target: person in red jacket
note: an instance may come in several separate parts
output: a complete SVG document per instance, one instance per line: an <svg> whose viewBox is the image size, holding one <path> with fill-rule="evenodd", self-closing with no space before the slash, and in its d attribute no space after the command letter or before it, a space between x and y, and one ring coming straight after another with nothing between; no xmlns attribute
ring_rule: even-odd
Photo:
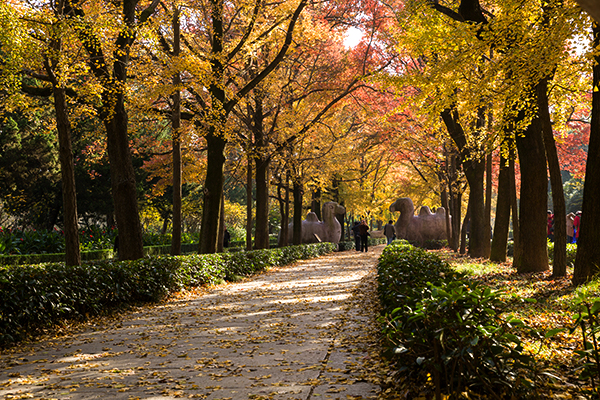
<svg viewBox="0 0 600 400"><path fill-rule="evenodd" d="M577 211L575 217L573 221L574 231L575 236L574 243L577 243L579 235L580 227L580 221L582 212L581 211Z"/></svg>

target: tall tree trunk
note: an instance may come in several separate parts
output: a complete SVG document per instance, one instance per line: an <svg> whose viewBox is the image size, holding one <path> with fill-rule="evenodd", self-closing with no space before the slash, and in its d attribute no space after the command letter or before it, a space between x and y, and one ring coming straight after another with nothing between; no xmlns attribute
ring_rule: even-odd
<svg viewBox="0 0 600 400"><path fill-rule="evenodd" d="M544 143L550 176L553 203L554 205L554 240L553 277L561 277L566 276L566 209L562 178L558 156L552 128L547 95L547 79L542 79L538 84L536 88L537 94L537 99Z"/></svg>
<svg viewBox="0 0 600 400"><path fill-rule="evenodd" d="M577 244L577 251L573 279L574 285L579 285L584 283L600 272L600 225L600 168L600 129L600 56L595 55L593 70L593 87L590 136L584 188L580 232ZM600 48L600 27L596 21L593 25L594 43L594 50Z"/></svg>
<svg viewBox="0 0 600 400"><path fill-rule="evenodd" d="M252 193L253 183L252 176L253 178L252 169L252 159L249 151L247 151L248 157L247 161L246 192L246 200L247 204L246 211L246 250L248 251L252 250L252 237L253 215L253 198Z"/></svg>
<svg viewBox="0 0 600 400"><path fill-rule="evenodd" d="M281 218L281 222L280 231L278 239L278 247L282 247L287 246L288 242L288 220L287 209L289 197L287 183L287 181L284 186L283 179L279 175L279 179L277 191L277 197L279 204L279 209ZM286 193L282 193L283 190Z"/></svg>
<svg viewBox="0 0 600 400"><path fill-rule="evenodd" d="M269 202L268 189L269 159L263 155L260 155L255 158L256 162L256 214L255 247L257 249L269 249L269 231L268 227L269 217Z"/></svg>
<svg viewBox="0 0 600 400"><path fill-rule="evenodd" d="M63 199L63 213L66 250L66 265L81 265L78 229L78 221L74 167L71 140L70 126L67 115L65 90L55 86L53 87L59 142L59 158L61 166L62 187Z"/></svg>
<svg viewBox="0 0 600 400"><path fill-rule="evenodd" d="M470 231L469 226L471 225L470 221L471 211L471 202L469 197L467 208L464 219L462 225L460 237L461 237L460 250L460 254L465 254L467 245L467 230ZM469 247L470 245L470 234L469 236Z"/></svg>
<svg viewBox="0 0 600 400"><path fill-rule="evenodd" d="M181 134L180 130L181 124L181 111L180 92L181 80L179 72L173 74L173 83L175 90L172 96L172 107L171 122L172 126L173 168L173 223L171 249L171 255L181 255L182 210L182 173L181 150ZM180 23L179 16L180 12L179 8L175 8L173 16L173 56L177 58L180 54Z"/></svg>
<svg viewBox="0 0 600 400"><path fill-rule="evenodd" d="M78 229L78 221L75 178L72 146L71 141L71 129L67 110L66 91L60 84L58 79L54 73L58 63L57 59L46 59L45 64L46 71L51 80L53 88L54 107L55 107L59 147L59 160L61 167L63 211L65 242L65 261L67 266L81 265ZM61 40L58 38L53 38L49 44L55 55L59 53L61 48Z"/></svg>
<svg viewBox="0 0 600 400"><path fill-rule="evenodd" d="M507 254L508 235L510 226L510 213L511 207L510 184L510 170L508 160L503 157L501 151L500 159L500 163L498 181L498 188L496 212L494 227L494 232L491 247L490 260L497 262L505 262Z"/></svg>
<svg viewBox="0 0 600 400"><path fill-rule="evenodd" d="M293 197L294 203L293 226L293 244L298 245L302 243L302 223L303 211L302 207L303 187L302 183L298 177L293 180Z"/></svg>
<svg viewBox="0 0 600 400"><path fill-rule="evenodd" d="M540 119L535 117L529 125L523 135L517 133L516 141L520 164L521 178L519 233L520 242L515 255L513 264L516 268L518 273L539 272L548 270L547 237L546 231L547 223L547 174L545 150L542 135Z"/></svg>
<svg viewBox="0 0 600 400"><path fill-rule="evenodd" d="M455 252L459 252L462 211L462 196L460 186L458 179L457 166L457 157L456 150L453 146L446 156L448 168L447 173L448 185L448 201L449 205L447 214L451 217L451 230L452 234L449 239L450 248Z"/></svg>
<svg viewBox="0 0 600 400"><path fill-rule="evenodd" d="M485 221L484 199L485 197L483 183L485 171L485 163L476 153L476 149L469 149L464 131L458 120L458 115L456 111L448 109L442 112L442 117L450 135L458 149L460 154L462 166L470 188L469 200L470 218L469 256L476 258L483 257L489 257L489 244L484 243L486 238L485 233L486 226Z"/></svg>
<svg viewBox="0 0 600 400"><path fill-rule="evenodd" d="M518 200L517 196L516 185L516 177L515 164L514 149L511 149L511 153L509 161L509 168L510 190L511 213L513 232L513 256L518 253L518 250L520 246L519 211Z"/></svg>
<svg viewBox="0 0 600 400"><path fill-rule="evenodd" d="M269 231L268 227L269 217L269 199L268 192L269 158L266 154L265 150L267 146L264 129L263 97L260 90L256 90L254 98L255 100L254 121L253 128L254 133L256 154L254 158L256 165L256 174L255 178L256 184L256 216L255 239L254 247L257 249L265 249L269 248Z"/></svg>
<svg viewBox="0 0 600 400"><path fill-rule="evenodd" d="M486 247L485 252L489 258L491 250L491 214L492 192L493 183L492 182L492 155L491 153L486 156L486 172L485 201L484 211L485 227L484 233L485 237L484 242L484 246Z"/></svg>
<svg viewBox="0 0 600 400"><path fill-rule="evenodd" d="M211 126L206 137L207 143L207 169L204 190L203 214L200 235L199 253L203 254L214 253L217 251L217 245L219 230L224 177L223 170L225 162L225 151L226 140L215 132L215 128Z"/></svg>
<svg viewBox="0 0 600 400"><path fill-rule="evenodd" d="M219 229L217 245L217 252L223 252L224 248L224 243L225 221L224 199L223 195L222 194L221 199L220 216L219 225Z"/></svg>
<svg viewBox="0 0 600 400"><path fill-rule="evenodd" d="M108 153L110 165L111 187L113 194L116 220L119 238L119 259L124 260L135 260L143 257L143 250L142 229L139 217L136 180L132 162L127 130L128 120L123 101L122 94L118 99L118 103L111 118L103 119L108 137ZM113 99L104 99L108 102Z"/></svg>
<svg viewBox="0 0 600 400"><path fill-rule="evenodd" d="M322 222L321 209L321 188L317 188L317 189L312 191L311 207L311 211L315 213L320 222L321 220Z"/></svg>

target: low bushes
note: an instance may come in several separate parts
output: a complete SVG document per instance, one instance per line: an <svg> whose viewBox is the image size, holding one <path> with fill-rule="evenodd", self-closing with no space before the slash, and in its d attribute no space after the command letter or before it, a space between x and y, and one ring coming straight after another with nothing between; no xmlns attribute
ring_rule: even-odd
<svg viewBox="0 0 600 400"><path fill-rule="evenodd" d="M5 345L21 339L28 334L53 325L66 318L82 318L126 305L160 300L172 292L187 287L218 283L229 277L250 275L273 266L287 264L296 260L314 257L331 252L336 248L331 242L310 245L292 246L279 249L205 255L169 256L154 256L132 261L104 261L88 262L80 266L67 266L63 263L0 267L0 345Z"/></svg>
<svg viewBox="0 0 600 400"><path fill-rule="evenodd" d="M397 367L399 375L418 382L417 386L430 387L438 399L444 394L458 399L463 394L495 393L501 398L509 394L519 397L519 393L526 393L533 385L532 358L523 351L523 345L514 328L526 329L520 321L505 317L506 304L501 297L501 293L492 291L452 269L435 255L414 247L404 241L385 248L378 263L378 291L383 310L384 333L387 340L388 353Z"/></svg>

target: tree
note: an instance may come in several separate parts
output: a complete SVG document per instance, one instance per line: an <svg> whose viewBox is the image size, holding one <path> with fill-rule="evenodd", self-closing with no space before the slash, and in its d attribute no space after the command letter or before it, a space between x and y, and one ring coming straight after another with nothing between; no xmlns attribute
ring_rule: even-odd
<svg viewBox="0 0 600 400"><path fill-rule="evenodd" d="M112 43L102 41L108 36L98 34L94 27L94 16L90 9L84 8L84 1L66 1L65 11L88 56L88 66L100 88L101 101L96 110L106 129L108 154L111 168L111 181L116 221L119 232L119 259L137 259L143 257L142 231L139 216L135 175L132 162L128 132L128 117L125 105L130 50L136 39L138 31L148 20L154 12L159 2L155 0L143 9L139 9L139 0L125 0L120 3L120 9L112 9L119 24L115 28L116 33ZM112 55L107 54L110 48Z"/></svg>
<svg viewBox="0 0 600 400"><path fill-rule="evenodd" d="M573 283L579 285L586 282L600 270L600 247L597 243L600 239L600 210L598 206L600 197L600 160L596 157L589 156L587 161L582 209L581 226L579 237L573 277ZM596 53L593 58L592 105L590 136L588 154L599 155L600 147L600 90L600 57ZM596 21L593 25L593 49L597 50L600 46L600 27Z"/></svg>

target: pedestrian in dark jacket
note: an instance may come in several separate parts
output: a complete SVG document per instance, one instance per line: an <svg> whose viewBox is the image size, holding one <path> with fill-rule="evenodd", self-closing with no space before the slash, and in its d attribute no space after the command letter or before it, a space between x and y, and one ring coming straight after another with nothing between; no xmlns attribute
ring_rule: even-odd
<svg viewBox="0 0 600 400"><path fill-rule="evenodd" d="M361 239L360 234L358 229L359 223L359 221L355 221L354 225L351 229L353 233L355 241L355 247L356 251L361 251Z"/></svg>
<svg viewBox="0 0 600 400"><path fill-rule="evenodd" d="M368 250L368 236L370 236L369 232L369 228L365 220L362 220L360 224L358 226L358 230L360 235L361 245L361 251L367 252Z"/></svg>

